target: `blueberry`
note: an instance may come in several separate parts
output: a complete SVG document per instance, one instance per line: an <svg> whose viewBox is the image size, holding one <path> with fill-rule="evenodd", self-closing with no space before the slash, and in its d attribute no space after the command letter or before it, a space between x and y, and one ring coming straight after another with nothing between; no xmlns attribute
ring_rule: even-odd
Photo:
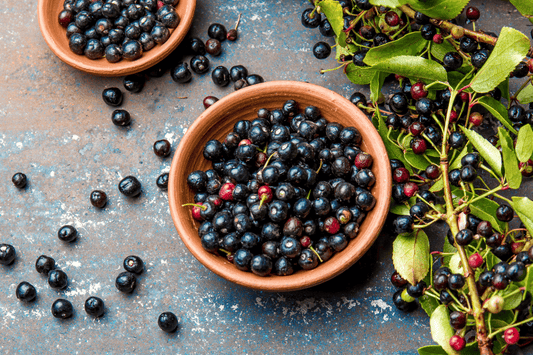
<svg viewBox="0 0 533 355"><path fill-rule="evenodd" d="M225 41L227 37L227 31L224 25L218 23L214 23L209 26L208 31L208 37L216 39L221 42Z"/></svg>
<svg viewBox="0 0 533 355"><path fill-rule="evenodd" d="M119 88L113 87L105 89L102 93L102 97L105 103L110 106L118 106L122 105L123 97L122 93Z"/></svg>
<svg viewBox="0 0 533 355"><path fill-rule="evenodd" d="M342 251L348 244L348 240L344 234L342 233L336 233L338 234L331 235L328 239L328 246L332 249L337 252Z"/></svg>
<svg viewBox="0 0 533 355"><path fill-rule="evenodd" d="M137 93L141 92L143 88L145 83L145 77L141 75L133 74L126 76L123 80L123 84L125 89L130 92Z"/></svg>
<svg viewBox="0 0 533 355"><path fill-rule="evenodd" d="M64 225L66 226L61 227L58 232L57 235L60 240L66 242L70 243L74 242L77 238L78 237L78 233L76 229L72 226L68 225Z"/></svg>
<svg viewBox="0 0 533 355"><path fill-rule="evenodd" d="M496 212L496 216L498 220L505 222L510 222L514 217L514 212L512 208L508 205L504 204L502 204L497 208Z"/></svg>
<svg viewBox="0 0 533 355"><path fill-rule="evenodd" d="M136 278L134 274L129 272L121 272L117 277L115 283L116 288L121 292L128 293L129 293L133 292L136 286Z"/></svg>
<svg viewBox="0 0 533 355"><path fill-rule="evenodd" d="M526 268L524 264L520 262L515 262L511 263L508 269L506 274L509 280L514 282L518 282L523 280L526 276L526 272L527 272Z"/></svg>
<svg viewBox="0 0 533 355"><path fill-rule="evenodd" d="M491 271L485 271L481 273L478 280L481 286L485 287L489 287L492 286L492 283L495 273Z"/></svg>
<svg viewBox="0 0 533 355"><path fill-rule="evenodd" d="M429 115L432 113L433 109L433 101L427 98L421 98L415 103L416 111L421 115Z"/></svg>
<svg viewBox="0 0 533 355"><path fill-rule="evenodd" d="M519 122L523 120L525 115L525 111L522 106L516 105L514 105L509 108L508 113L509 119L514 122Z"/></svg>
<svg viewBox="0 0 533 355"><path fill-rule="evenodd" d="M117 109L112 112L112 115L111 120L114 125L119 126L126 126L130 125L132 121L131 116L128 111L121 109Z"/></svg>
<svg viewBox="0 0 533 355"><path fill-rule="evenodd" d="M219 56L222 52L222 47L220 41L219 41L215 39L208 39L206 43L206 52L213 56Z"/></svg>
<svg viewBox="0 0 533 355"><path fill-rule="evenodd" d="M395 233L400 234L405 233L409 233L413 231L413 226L414 222L411 216L399 216L394 220L393 224Z"/></svg>
<svg viewBox="0 0 533 355"><path fill-rule="evenodd" d="M328 57L331 53L331 48L329 44L325 42L317 42L313 47L313 55L318 59L324 59Z"/></svg>
<svg viewBox="0 0 533 355"><path fill-rule="evenodd" d="M471 230L467 229L462 229L456 234L455 239L458 245L465 246L471 243L473 239L474 235L474 234Z"/></svg>
<svg viewBox="0 0 533 355"><path fill-rule="evenodd" d="M230 77L233 82L235 82L240 79L244 79L248 76L248 72L246 68L242 65L237 65L230 68Z"/></svg>
<svg viewBox="0 0 533 355"><path fill-rule="evenodd" d="M150 50L155 47L156 43L152 35L146 32L143 32L140 36L138 40L138 41L141 45L143 52L149 51Z"/></svg>
<svg viewBox="0 0 533 355"><path fill-rule="evenodd" d="M448 287L452 290L458 290L462 288L464 286L465 282L463 275L459 274L453 274L449 276L448 281Z"/></svg>
<svg viewBox="0 0 533 355"><path fill-rule="evenodd" d="M475 152L471 153L469 153L464 156L461 160L461 164L463 167L467 165L469 165L477 169L481 163L481 159L479 153Z"/></svg>
<svg viewBox="0 0 533 355"><path fill-rule="evenodd" d="M253 85L261 83L265 82L264 81L263 77L257 74L253 74L246 77L246 81L248 85Z"/></svg>
<svg viewBox="0 0 533 355"><path fill-rule="evenodd" d="M318 265L318 258L316 254L312 251L310 249L306 249L301 252L301 253L298 259L298 264L302 269L307 270L313 269L317 267Z"/></svg>
<svg viewBox="0 0 533 355"><path fill-rule="evenodd" d="M437 34L437 30L435 26L433 24L427 23L429 24L425 24L420 28L421 34L421 36L425 39L429 41L431 41L436 34Z"/></svg>
<svg viewBox="0 0 533 355"><path fill-rule="evenodd" d="M169 32L168 28L160 25L155 25L150 33L151 36L157 44L163 44L167 41L170 36L170 32Z"/></svg>
<svg viewBox="0 0 533 355"><path fill-rule="evenodd" d="M188 67L188 64L183 62L179 62L174 68L172 68L170 72L172 80L178 83L185 83L190 82L192 78L192 74Z"/></svg>
<svg viewBox="0 0 533 355"><path fill-rule="evenodd" d="M205 56L201 55L197 55L193 57L192 57L190 61L190 65L193 72L197 74L201 74L206 73L209 69L209 61Z"/></svg>
<svg viewBox="0 0 533 355"><path fill-rule="evenodd" d="M27 182L27 178L25 174L23 173L17 172L19 173L15 173L12 178L12 182L14 185L16 187L20 189L24 188L26 186Z"/></svg>
<svg viewBox="0 0 533 355"><path fill-rule="evenodd" d="M301 244L295 239L291 237L286 237L281 241L280 246L280 254L288 258L294 258L298 256L300 254L301 250Z"/></svg>
<svg viewBox="0 0 533 355"><path fill-rule="evenodd" d="M293 270L292 262L287 258L283 256L279 258L278 258L273 267L273 273L280 276L285 276L290 275L294 273L294 268Z"/></svg>
<svg viewBox="0 0 533 355"><path fill-rule="evenodd" d="M143 48L140 42L135 40L129 40L124 43L124 44L122 48L124 58L131 61L135 60L141 57L143 53Z"/></svg>
<svg viewBox="0 0 533 355"><path fill-rule="evenodd" d="M116 44L109 44L105 49L105 57L108 62L112 63L116 63L122 60L123 54L123 52L121 48Z"/></svg>
<svg viewBox="0 0 533 355"><path fill-rule="evenodd" d="M141 274L143 272L144 268L144 264L141 258L137 256L132 255L125 258L123 264L125 270L129 272L137 274Z"/></svg>
<svg viewBox="0 0 533 355"><path fill-rule="evenodd" d="M19 284L16 289L16 297L20 300L24 302L31 302L35 300L37 293L35 287L29 283L25 281L24 281L20 283Z"/></svg>
<svg viewBox="0 0 533 355"><path fill-rule="evenodd" d="M158 318L158 325L163 332L171 333L175 332L178 328L178 320L175 314L171 312L165 312L161 314L160 314Z"/></svg>
<svg viewBox="0 0 533 355"><path fill-rule="evenodd" d="M36 261L35 266L36 271L41 274L48 275L49 272L55 268L55 260L52 258L44 255L40 255Z"/></svg>
<svg viewBox="0 0 533 355"><path fill-rule="evenodd" d="M156 155L160 157L167 157L170 155L171 151L171 145L169 141L165 139L163 139L155 142L153 146L153 150Z"/></svg>
<svg viewBox="0 0 533 355"><path fill-rule="evenodd" d="M273 266L271 259L267 256L262 254L258 255L255 255L252 259L250 268L253 273L259 276L265 276L269 275L272 270Z"/></svg>
<svg viewBox="0 0 533 355"><path fill-rule="evenodd" d="M74 313L74 309L71 302L67 300L63 299L57 299L52 305L51 310L52 314L55 318L64 319L70 318Z"/></svg>
<svg viewBox="0 0 533 355"><path fill-rule="evenodd" d="M362 50L355 52L352 59L353 64L360 67L364 67L368 66L364 61L367 52L363 50ZM365 103L362 104L366 104L366 101Z"/></svg>
<svg viewBox="0 0 533 355"><path fill-rule="evenodd" d="M392 95L388 103L390 108L394 113L402 115L408 112L408 100L405 94L401 93L397 93L393 95Z"/></svg>
<svg viewBox="0 0 533 355"><path fill-rule="evenodd" d="M478 46L478 43L473 39L465 36L461 38L460 43L460 48L462 52L467 53L471 53L477 50Z"/></svg>
<svg viewBox="0 0 533 355"><path fill-rule="evenodd" d="M168 188L169 173L164 173L160 175L159 175L157 179L156 180L156 184L159 188L163 190L167 190Z"/></svg>
<svg viewBox="0 0 533 355"><path fill-rule="evenodd" d="M422 280L415 285L408 285L406 289L409 296L414 297L412 298L417 298L421 297L424 293L425 288L427 287L426 283Z"/></svg>
<svg viewBox="0 0 533 355"><path fill-rule="evenodd" d="M85 54L84 53L85 48L87 44L87 39L83 34L79 33L74 33L70 35L69 40L69 46L70 50L76 54L81 55Z"/></svg>
<svg viewBox="0 0 533 355"><path fill-rule="evenodd" d="M128 197L136 197L140 195L142 190L142 188L141 184L137 178L132 176L128 176L123 179L120 182L118 186L119 191L123 194Z"/></svg>
<svg viewBox="0 0 533 355"><path fill-rule="evenodd" d="M463 62L463 59L458 52L449 52L447 53L446 53L443 59L443 64L446 70L451 71L457 70L458 69L462 66Z"/></svg>
<svg viewBox="0 0 533 355"><path fill-rule="evenodd" d="M319 26L321 22L321 14L315 11L312 11L315 9L309 8L304 10L301 16L301 22L304 27L309 28L315 28Z"/></svg>
<svg viewBox="0 0 533 355"><path fill-rule="evenodd" d="M89 315L97 318L103 316L103 315L105 311L104 301L98 297L92 296L85 301L84 308L87 314Z"/></svg>
<svg viewBox="0 0 533 355"><path fill-rule="evenodd" d="M57 289L63 289L67 287L68 283L68 277L66 273L61 270L55 269L51 270L48 274L48 283L52 288Z"/></svg>
<svg viewBox="0 0 533 355"><path fill-rule="evenodd" d="M132 22L128 25L126 27L124 31L125 37L129 38L130 39L135 40L139 39L143 31L141 28L140 23L137 21L133 22Z"/></svg>
<svg viewBox="0 0 533 355"><path fill-rule="evenodd" d="M393 303L398 310L405 312L409 312L415 309L416 307L416 302L408 302L404 300L401 296L403 290L401 289L395 292L393 296Z"/></svg>
<svg viewBox="0 0 533 355"><path fill-rule="evenodd" d="M522 78L526 76L529 72L529 67L527 63L525 62L520 62L516 67L512 73L514 77L518 78Z"/></svg>
<svg viewBox="0 0 533 355"><path fill-rule="evenodd" d="M477 172L475 168L469 165L467 165L460 169L461 175L461 180L465 182L473 182L477 177Z"/></svg>
<svg viewBox="0 0 533 355"><path fill-rule="evenodd" d="M238 269L242 271L246 271L250 270L252 258L253 258L253 254L247 249L240 249L235 252L235 253L233 262L237 268Z"/></svg>

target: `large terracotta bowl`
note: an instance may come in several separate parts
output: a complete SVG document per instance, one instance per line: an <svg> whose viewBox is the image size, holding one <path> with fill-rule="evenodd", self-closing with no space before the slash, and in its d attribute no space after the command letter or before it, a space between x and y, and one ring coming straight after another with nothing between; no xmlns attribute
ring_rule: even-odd
<svg viewBox="0 0 533 355"><path fill-rule="evenodd" d="M117 63L110 63L104 58L96 60L92 60L82 55L78 55L74 53L69 49L68 40L66 36L66 29L61 26L58 22L58 15L63 8L64 0L38 0L38 15L40 30L46 42L50 48L62 61L75 68L91 74L103 76L123 76L140 72L153 66L161 61L169 55L181 42L187 33L191 25L196 5L196 0L180 0L176 9L180 19L180 23L175 29L171 30L171 35L167 41L162 45L157 45L149 51L144 53L142 57L134 61L122 60Z"/></svg>
<svg viewBox="0 0 533 355"><path fill-rule="evenodd" d="M355 106L348 100L336 93L319 86L300 82L278 81L254 85L228 95L207 109L191 126L181 141L172 163L169 181L169 198L171 215L180 237L193 255L204 265L218 275L237 284L260 290L271 291L290 291L307 288L324 282L343 272L357 261L372 245L383 227L388 211L391 194L391 172L387 154L381 138L369 119ZM180 207L193 201L194 193L189 189L186 181L188 174L199 169L204 170L211 169L211 162L203 158L203 147L208 140L215 139L222 141L238 120L251 120L257 117L256 113L259 108L273 109L280 108L287 99L295 99L301 108L311 105L317 106L328 121L356 127L363 136L362 149L372 155L374 160L373 169L377 181L371 192L377 200L375 208L368 214L361 226L359 235L349 243L345 249L314 269L307 271L301 270L290 276L274 276L260 277L250 272L241 271L223 257L212 254L203 249L196 230L200 224L192 218L190 207Z"/></svg>

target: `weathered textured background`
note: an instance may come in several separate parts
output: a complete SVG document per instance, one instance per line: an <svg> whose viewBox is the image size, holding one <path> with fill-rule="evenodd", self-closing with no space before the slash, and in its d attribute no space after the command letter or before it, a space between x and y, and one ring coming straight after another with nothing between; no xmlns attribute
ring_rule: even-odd
<svg viewBox="0 0 533 355"><path fill-rule="evenodd" d="M0 241L16 246L18 258L13 267L0 266L0 353L168 353L191 354L199 353L390 354L414 354L418 347L432 343L429 331L429 320L422 310L407 315L397 311L390 300L394 289L388 280L392 272L390 236L385 232L365 257L347 272L326 284L304 291L283 294L258 292L233 285L209 272L190 255L176 233L168 210L167 195L156 187L155 180L161 172L169 170L171 158L161 159L154 155L151 148L154 141L165 137L172 142L174 152L187 128L203 110L202 100L206 95L224 96L234 89L214 87L209 75L195 76L189 85L176 85L168 75L150 80L140 94L126 93L123 107L132 113L135 122L127 129L116 128L110 121L111 109L100 100L103 87L122 86L122 78L102 78L85 75L60 62L47 47L39 32L36 14L36 1L0 2L0 235ZM206 40L208 24L219 21L230 29L241 12L240 38L234 43L223 42L223 55L212 59L212 66L242 64L269 80L299 80L319 84L348 97L356 88L339 71L320 76L319 69L335 67L334 57L319 62L313 56L310 49L321 37L318 31L302 28L299 15L309 4L305 1L228 1L208 0L199 2L191 33ZM529 33L528 22L504 1L472 1L483 11L479 26L495 32L507 24ZM120 294L114 286L114 279L121 270L124 256L137 254L148 264L136 290L130 297ZM34 262L40 254L51 255L69 276L70 284L66 291L58 292L48 287L46 280L34 270ZM143 195L132 202L120 195L116 187L121 178L132 173L143 183ZM77 313L65 322L54 319L50 312L51 303L60 296L73 302ZM169 336L158 329L156 320L159 313L169 310L179 315L181 330ZM92 294L106 301L107 311L105 318L95 320L84 313L83 303ZM31 283L38 289L38 301L25 306L14 296L16 284L24 280ZM67 222L77 227L81 236L75 245L64 245L56 237L57 230ZM110 202L104 210L97 210L89 204L88 193L97 188L108 192ZM9 181L17 170L27 174L30 185L20 192ZM440 238L430 235L438 246Z"/></svg>

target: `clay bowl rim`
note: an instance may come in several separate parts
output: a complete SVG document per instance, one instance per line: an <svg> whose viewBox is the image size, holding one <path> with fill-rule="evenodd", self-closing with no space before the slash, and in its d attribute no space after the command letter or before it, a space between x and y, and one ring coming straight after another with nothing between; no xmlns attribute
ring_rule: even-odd
<svg viewBox="0 0 533 355"><path fill-rule="evenodd" d="M174 156L170 171L168 194L171 216L181 239L190 252L206 267L219 276L237 284L258 290L276 292L294 291L318 285L333 278L347 269L363 256L376 240L385 222L390 205L392 181L390 165L385 147L378 133L367 116L348 100L335 92L317 85L292 81L272 81L244 88L221 99L200 115L189 128L182 139ZM376 176L376 183L372 190L373 195L377 197L376 206L367 216L362 224L360 233L344 250L336 254L328 261L309 271L299 271L292 275L260 277L250 272L244 272L237 269L223 257L212 254L203 249L198 235L194 232L199 224L192 219L189 209L180 206L191 201L193 194L187 186L186 178L189 173L197 169L197 165L189 166L188 162L193 152L196 156L201 155L199 148L213 136L204 136L216 123L231 115L232 109L249 100L262 100L266 97L274 96L269 101L269 105L280 107L282 103L291 98L302 101L299 95L303 95L320 108L326 105L334 105L336 112L344 113L363 136L363 148L371 153L374 159L373 170ZM257 106L267 106L258 101ZM299 102L301 106L310 104Z"/></svg>
<svg viewBox="0 0 533 355"><path fill-rule="evenodd" d="M145 53L138 60L130 61L124 59L117 63L110 63L104 58L96 60L91 60L84 56L76 54L70 51L65 33L66 29L59 25L57 18L60 11L61 11L64 0L38 0L38 18L40 30L47 44L52 51L60 60L74 68L87 73L102 76L114 77L123 76L140 72L149 68L155 65L167 57L182 42L191 26L196 6L196 0L180 0L176 9L180 17L180 22L178 26L172 30L169 39L162 45L157 45L151 50Z"/></svg>

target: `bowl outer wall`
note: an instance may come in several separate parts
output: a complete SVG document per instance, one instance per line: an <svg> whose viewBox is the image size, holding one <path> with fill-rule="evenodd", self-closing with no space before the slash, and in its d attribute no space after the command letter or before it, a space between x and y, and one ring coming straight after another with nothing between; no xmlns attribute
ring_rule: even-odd
<svg viewBox="0 0 533 355"><path fill-rule="evenodd" d="M387 216L390 203L392 181L390 165L385 147L378 133L367 116L348 100L331 90L312 84L288 81L275 81L255 85L240 90L225 97L214 104L195 120L182 139L172 162L169 180L169 199L171 215L180 237L192 254L205 266L218 275L237 284L264 291L292 291L311 287L324 282L341 273L354 264L371 246L379 235ZM224 258L205 251L197 234L198 223L191 216L190 207L186 208L180 206L193 201L194 193L189 189L186 181L188 174L195 170L206 170L211 168L211 162L203 158L203 147L208 140L215 139L222 141L233 128L235 122L245 119L254 119L259 108L275 109L280 108L287 99L295 99L301 108L311 105L317 106L328 121L356 127L363 136L362 149L372 155L374 162L372 169L376 178L376 183L371 192L377 200L374 210L370 211L361 226L358 236L350 242L346 248L313 270L299 271L292 275L260 277L250 272L242 272Z"/></svg>
<svg viewBox="0 0 533 355"><path fill-rule="evenodd" d="M171 35L167 41L162 45L157 45L150 51L143 53L142 57L134 61L129 61L124 59L117 63L110 63L104 58L97 60L92 60L82 55L78 55L72 52L69 47L65 29L58 22L58 16L63 7L64 0L39 0L38 5L38 17L40 30L46 42L54 54L67 64L77 69L94 75L114 77L119 76L123 76L140 72L154 66L168 56L181 43L191 26L196 6L196 0L180 0L176 9L177 12L180 17L180 22L176 28L171 31Z"/></svg>

